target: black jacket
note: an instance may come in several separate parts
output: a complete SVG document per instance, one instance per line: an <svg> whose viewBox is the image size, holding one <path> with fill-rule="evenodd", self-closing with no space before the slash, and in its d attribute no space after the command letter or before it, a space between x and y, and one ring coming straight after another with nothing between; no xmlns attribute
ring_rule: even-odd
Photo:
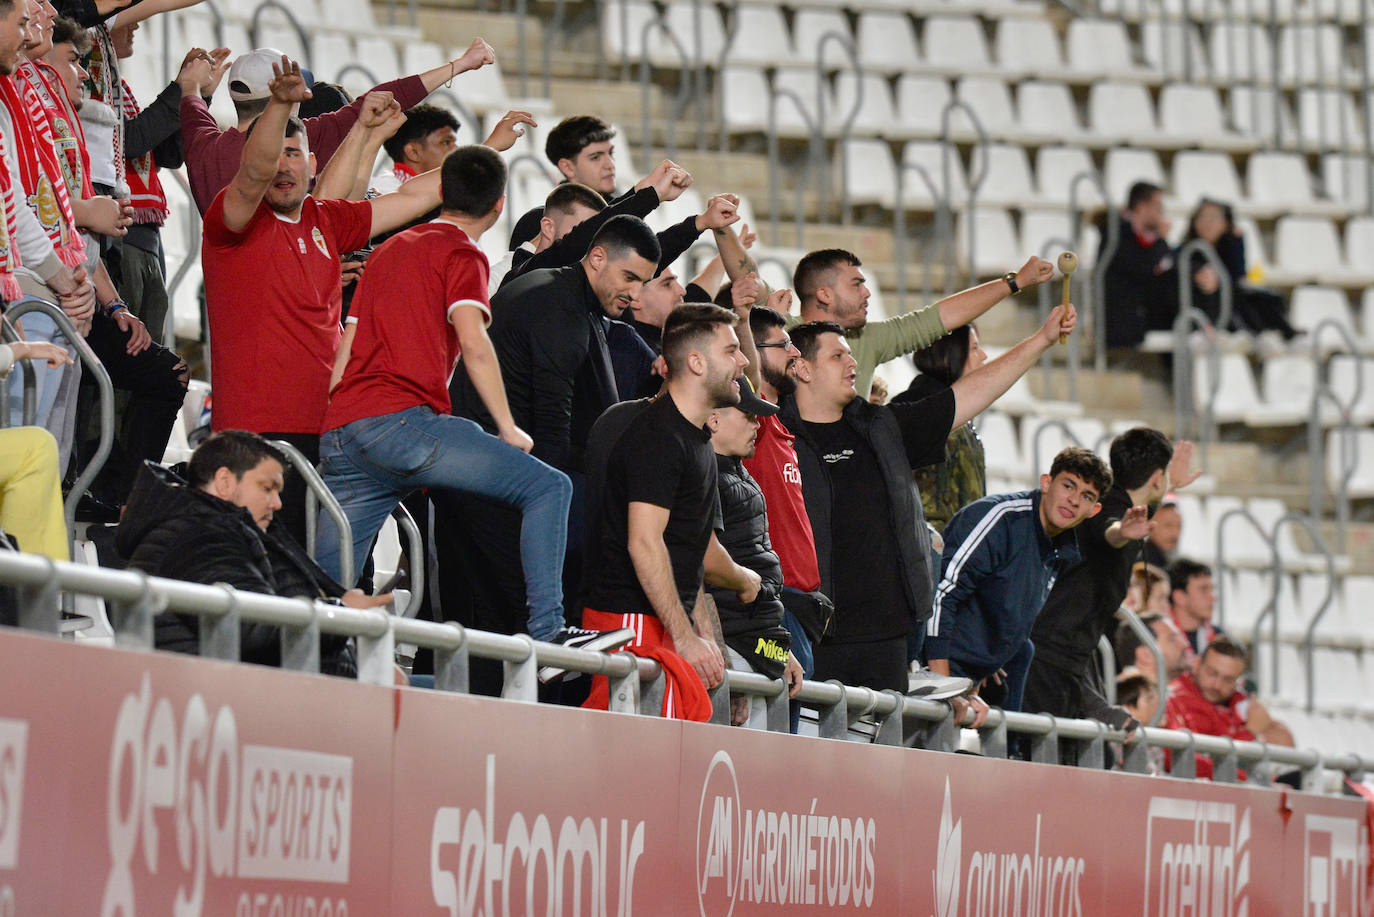
<svg viewBox="0 0 1374 917"><path fill-rule="evenodd" d="M1107 318L1107 343L1109 347L1133 347L1139 344L1148 330L1166 330L1171 327L1178 310L1178 278L1172 251L1165 239L1156 239L1150 246L1142 245L1128 221L1120 217L1120 234L1118 246L1104 274L1104 300ZM1106 246L1106 234L1104 230L1102 246Z"/></svg>
<svg viewBox="0 0 1374 917"><path fill-rule="evenodd" d="M488 331L500 364L513 420L534 439L533 455L561 471L581 471L588 432L600 413L620 399L605 335L609 333L609 323L580 263L561 268L532 271L503 286L492 299L492 321ZM496 426L460 361L449 386L454 414L475 420L494 433Z"/></svg>
<svg viewBox="0 0 1374 917"><path fill-rule="evenodd" d="M527 264L512 268L512 273L518 274L530 270L565 265L581 258L585 253L593 236L602 223L616 215L627 214L644 218L658 206L659 199L656 191L650 187L636 191L632 189L610 200L606 208L574 229L565 239L570 238L583 226L587 229L555 255L546 254L557 248L557 243L541 254L545 258L531 267ZM674 262L695 243L702 232L695 227L696 215L692 215L657 234L661 252L658 268L661 270ZM511 251L538 235L544 207L540 204L523 214L514 227L508 246Z"/></svg>
<svg viewBox="0 0 1374 917"><path fill-rule="evenodd" d="M943 445L954 417L954 394L949 389L918 402L876 406L857 396L844 408L843 419L868 443L878 458L888 496L886 507L853 507L853 511L873 514L875 524L884 512L897 544L901 579L913 628L924 623L931 615L933 582L929 564L932 548L919 495L910 475L912 470L943 459ZM829 472L802 420L794 398L785 398L779 416L785 426L794 433L806 508L813 527L823 592L833 597L832 493Z"/></svg>
<svg viewBox="0 0 1374 917"><path fill-rule="evenodd" d="M262 533L247 510L190 487L173 472L146 462L139 472L116 534L116 548L128 561L128 566L156 576L210 585L224 583L238 590L288 597L338 598L345 590L314 563L279 524ZM155 645L161 649L196 654L199 648L198 617L167 612L158 616L155 623ZM245 621L240 628L242 661L280 666L280 631L273 625ZM346 640L332 635L321 638L321 669L334 674L351 675L357 670Z"/></svg>
<svg viewBox="0 0 1374 917"><path fill-rule="evenodd" d="M724 528L720 537L721 545L735 562L759 574L763 582L758 597L749 605L743 604L733 590L707 586L715 601L724 637L759 634L781 624L784 610L780 598L783 579L780 561L770 544L765 501L762 491L738 458L717 454L718 484Z"/></svg>

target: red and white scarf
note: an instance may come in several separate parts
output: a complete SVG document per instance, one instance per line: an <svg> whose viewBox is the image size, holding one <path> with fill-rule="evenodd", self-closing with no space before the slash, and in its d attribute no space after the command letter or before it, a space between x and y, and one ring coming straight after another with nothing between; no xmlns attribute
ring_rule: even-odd
<svg viewBox="0 0 1374 917"><path fill-rule="evenodd" d="M58 152L44 107L31 80L20 81L16 76L0 76L0 101L8 109L14 129L15 151L28 207L34 212L64 264L75 268L85 263L85 247L76 226Z"/></svg>
<svg viewBox="0 0 1374 917"><path fill-rule="evenodd" d="M22 64L17 74L21 81L29 81L43 106L59 153L59 162L70 198L74 200L90 198L95 194L90 178L90 160L83 127L67 96L59 75L52 67L42 62L30 61Z"/></svg>
<svg viewBox="0 0 1374 917"><path fill-rule="evenodd" d="M107 27L102 24L89 30L93 42L87 67L93 85L90 97L111 107L119 117L114 133L114 158L117 180L125 182L129 188L135 223L162 225L168 216L167 199L157 173L157 165L151 152L128 160L124 155L126 122L142 113L132 90L119 74L116 56Z"/></svg>
<svg viewBox="0 0 1374 917"><path fill-rule="evenodd" d="M113 144L114 163L117 183L125 180L124 130L122 114L124 110L123 97L125 84L118 76L117 60L109 30L103 23L87 30L92 40L90 52L85 64L90 78L87 84L90 98L108 106L121 116L115 126Z"/></svg>
<svg viewBox="0 0 1374 917"><path fill-rule="evenodd" d="M0 221L0 295L7 303L22 299L23 293L15 277L15 270L21 266L19 251L14 241L17 232L19 203L12 182L9 167L1 167L0 172L0 204L3 208L3 217ZM7 156L3 135L0 135L0 162Z"/></svg>
<svg viewBox="0 0 1374 917"><path fill-rule="evenodd" d="M403 163L394 163L393 168L393 174L400 184L404 184L409 180L416 177L418 174L414 169Z"/></svg>

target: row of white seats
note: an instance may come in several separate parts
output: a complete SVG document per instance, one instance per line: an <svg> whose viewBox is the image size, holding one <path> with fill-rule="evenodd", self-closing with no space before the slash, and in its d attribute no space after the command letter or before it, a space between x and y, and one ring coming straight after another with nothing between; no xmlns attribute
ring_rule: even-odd
<svg viewBox="0 0 1374 917"><path fill-rule="evenodd" d="M1100 14L1117 17L1129 22L1164 19L1173 22L1184 20L1199 22L1240 21L1253 21L1266 24L1297 22L1336 22L1355 25L1361 21L1362 0L1097 0L1095 7Z"/></svg>
<svg viewBox="0 0 1374 917"><path fill-rule="evenodd" d="M1247 357L1236 353L1218 354L1216 369L1217 388L1212 414L1218 423L1241 423L1253 428L1306 426L1313 412L1313 398L1317 390L1319 367L1309 354L1272 356L1264 361L1258 387ZM1331 356L1328 371L1329 386L1340 406L1323 397L1317 413L1324 427L1333 427L1342 423L1342 408L1349 409L1352 423L1363 426L1374 422L1374 360L1345 354ZM1205 354L1194 357L1194 399L1197 411L1202 411L1212 389L1213 373L1210 360ZM1359 379L1359 392L1357 397L1357 374Z"/></svg>
<svg viewBox="0 0 1374 917"><path fill-rule="evenodd" d="M669 2L662 20L672 37L653 25L659 13L648 0L619 0L603 5L601 24L605 50L612 60L649 60L658 66L677 67L699 61L708 66L744 62L773 67L812 61L823 47L832 66L844 66L845 54L828 39L835 34L852 43L866 69L886 73L994 74L1013 79L1044 75L1084 83L1110 78L1156 83L1185 72L1181 65L1185 52L1194 57L1196 79L1209 74L1224 83L1256 77L1268 81L1277 55L1281 85L1357 85L1356 74L1339 28L1332 24L1286 26L1280 29L1276 51L1266 31L1257 26L1218 26L1211 31L1210 55L1203 54L1200 34L1193 28L1147 21L1142 28L1138 51L1123 22L1107 19L1075 18L1069 22L1063 41L1048 16L1003 18L996 22L991 44L985 26L976 16L935 14L923 17L919 25L904 11L870 11L860 13L852 30L849 17L840 10L797 10L790 29L781 7L738 4L732 11L736 40L731 41L721 11L712 3Z"/></svg>
<svg viewBox="0 0 1374 917"><path fill-rule="evenodd" d="M1290 719L1300 725L1294 736L1302 747L1318 747L1325 751L1347 751L1350 740L1321 728L1321 718L1314 723L1302 714L1307 698L1307 668L1305 651L1297 645L1280 644L1276 659L1269 643L1260 643L1252 670L1259 683L1258 695L1273 707L1279 719L1292 727ZM1369 653L1346 649L1315 648L1312 655L1313 699L1314 711L1329 717L1362 718L1374 716L1374 705L1368 700L1374 687L1374 662ZM1356 747L1367 748L1369 722L1361 728L1349 720ZM1278 684L1275 692L1273 680L1275 664L1277 668Z"/></svg>

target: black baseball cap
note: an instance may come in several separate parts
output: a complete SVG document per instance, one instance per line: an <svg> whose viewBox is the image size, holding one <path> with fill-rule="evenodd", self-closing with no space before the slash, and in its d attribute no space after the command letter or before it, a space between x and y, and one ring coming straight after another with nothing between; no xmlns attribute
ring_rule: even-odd
<svg viewBox="0 0 1374 917"><path fill-rule="evenodd" d="M740 402L735 406L744 412L759 417L766 417L776 415L780 410L779 406L771 403L758 396L746 376L742 375L737 380L740 391Z"/></svg>

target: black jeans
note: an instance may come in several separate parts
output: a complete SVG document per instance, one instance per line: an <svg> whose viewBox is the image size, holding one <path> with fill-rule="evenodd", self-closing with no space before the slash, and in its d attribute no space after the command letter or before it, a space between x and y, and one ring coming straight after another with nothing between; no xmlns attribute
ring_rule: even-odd
<svg viewBox="0 0 1374 917"><path fill-rule="evenodd" d="M814 678L819 681L837 679L848 685L868 687L878 691L892 689L904 694L908 691L908 646L906 636L886 640L848 643L820 643L813 647L814 659Z"/></svg>

